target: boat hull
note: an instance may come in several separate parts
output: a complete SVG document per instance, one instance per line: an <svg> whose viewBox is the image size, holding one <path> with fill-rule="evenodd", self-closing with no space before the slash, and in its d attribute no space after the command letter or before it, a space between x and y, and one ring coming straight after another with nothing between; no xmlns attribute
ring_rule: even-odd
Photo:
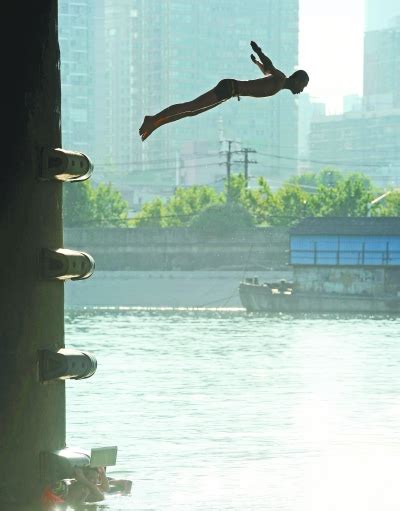
<svg viewBox="0 0 400 511"><path fill-rule="evenodd" d="M393 296L378 297L355 295L333 294L316 294L295 292L293 293L273 293L269 286L261 284L254 284L242 282L239 287L239 294L242 305L250 312L281 312L285 313L300 312L315 312L322 313L326 312L355 313L396 313L400 312L400 298Z"/></svg>

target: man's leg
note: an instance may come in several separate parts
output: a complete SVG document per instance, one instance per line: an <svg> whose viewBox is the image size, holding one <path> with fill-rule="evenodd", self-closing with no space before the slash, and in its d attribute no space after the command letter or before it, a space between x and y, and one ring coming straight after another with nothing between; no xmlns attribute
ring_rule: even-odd
<svg viewBox="0 0 400 511"><path fill-rule="evenodd" d="M173 105L163 110L154 116L146 116L140 129L139 132L143 141L157 128L165 124L190 116L194 116L217 106L223 101L228 98L221 99L221 95L216 95L216 89L212 89L192 101L184 103Z"/></svg>
<svg viewBox="0 0 400 511"><path fill-rule="evenodd" d="M152 126L149 126L150 132L144 132L142 135L142 140L144 140L157 128L168 123L177 121L182 118L194 116L209 110L217 106L223 102L221 101L210 106L191 112L185 112L172 116L164 118L161 123L160 122L156 127L154 121L153 122L154 117L151 117L152 121ZM142 126L145 125L145 121Z"/></svg>
<svg viewBox="0 0 400 511"><path fill-rule="evenodd" d="M160 112L154 116L146 116L140 129L139 132L143 141L156 129L163 125L188 116L196 115L211 108L218 105L221 101L219 101L213 89L202 95L192 101L170 106Z"/></svg>

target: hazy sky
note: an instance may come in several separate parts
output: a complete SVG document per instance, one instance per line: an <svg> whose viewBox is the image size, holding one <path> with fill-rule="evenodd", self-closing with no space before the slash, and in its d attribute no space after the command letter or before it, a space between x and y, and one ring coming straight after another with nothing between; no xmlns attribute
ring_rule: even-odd
<svg viewBox="0 0 400 511"><path fill-rule="evenodd" d="M310 83L306 90L314 97L327 102L329 114L341 110L342 104L342 96L356 93L362 95L363 54L364 20L364 0L300 0L300 42L299 67L304 69L310 74Z"/></svg>

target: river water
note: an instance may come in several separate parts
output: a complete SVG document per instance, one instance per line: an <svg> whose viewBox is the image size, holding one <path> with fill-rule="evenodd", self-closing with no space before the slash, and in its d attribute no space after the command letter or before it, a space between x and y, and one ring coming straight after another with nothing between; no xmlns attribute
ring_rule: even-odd
<svg viewBox="0 0 400 511"><path fill-rule="evenodd" d="M118 463L108 470L110 476L133 479L134 485L132 496L111 496L101 503L87 508L114 511L135 510L140 511L399 511L400 504L400 318L375 317L252 315L239 310L167 310L109 309L85 310L66 310L66 345L94 352L98 361L98 370L91 379L67 383L67 445L88 448L94 446L119 445Z"/></svg>

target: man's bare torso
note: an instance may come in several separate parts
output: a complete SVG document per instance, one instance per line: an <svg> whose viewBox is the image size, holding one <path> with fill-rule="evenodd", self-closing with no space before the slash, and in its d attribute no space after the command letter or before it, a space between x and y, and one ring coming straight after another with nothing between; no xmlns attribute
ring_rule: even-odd
<svg viewBox="0 0 400 511"><path fill-rule="evenodd" d="M251 80L244 81L236 80L239 96L266 97L272 96L278 92L282 89L285 83L286 77L283 73L280 72L273 75L268 75L263 78Z"/></svg>

